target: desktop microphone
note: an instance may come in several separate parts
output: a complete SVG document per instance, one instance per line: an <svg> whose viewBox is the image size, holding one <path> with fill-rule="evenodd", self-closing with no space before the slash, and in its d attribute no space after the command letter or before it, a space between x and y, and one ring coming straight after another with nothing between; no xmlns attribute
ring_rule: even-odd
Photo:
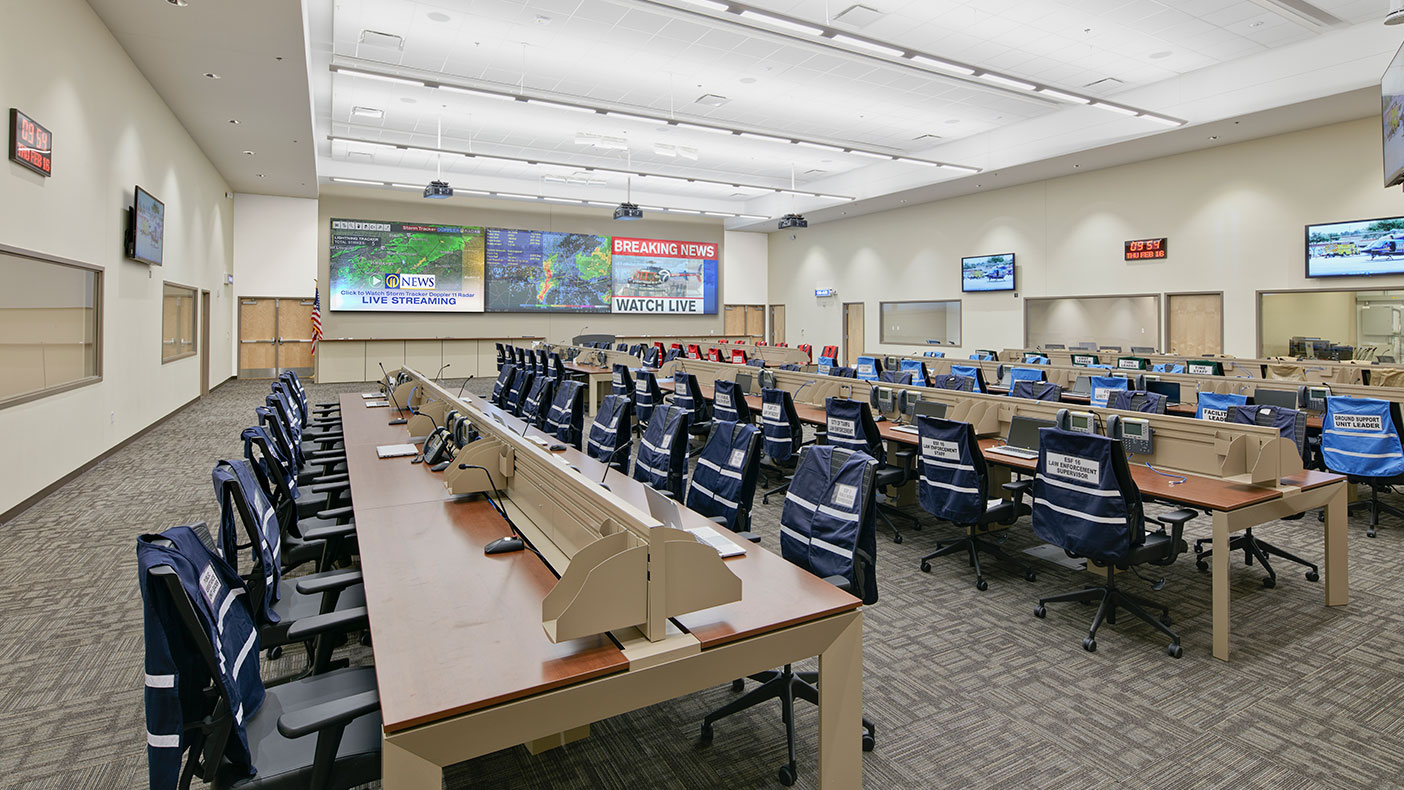
<svg viewBox="0 0 1404 790"><path fill-rule="evenodd" d="M397 414L402 410L394 394L394 386L390 386L387 391L388 396L394 406ZM386 423L389 425L402 425L408 422L407 418L398 417ZM383 362L377 364L379 364L388 381L390 376L385 370Z"/></svg>
<svg viewBox="0 0 1404 790"><path fill-rule="evenodd" d="M484 473L497 496L499 502L495 503L488 497L489 502L509 526L513 535L489 542L484 548L484 555L508 553L529 549L544 561L539 551L527 544L524 538L505 512L501 504L503 497L489 471L481 465L461 463L458 467L460 470L477 469Z"/></svg>
<svg viewBox="0 0 1404 790"><path fill-rule="evenodd" d="M451 366L451 363L444 363L436 374L435 379L438 384L442 387L442 374L447 368Z"/></svg>
<svg viewBox="0 0 1404 790"><path fill-rule="evenodd" d="M466 388L467 384L475 378L475 375L471 375L465 379L458 392L457 398L461 399L465 388Z"/></svg>
<svg viewBox="0 0 1404 790"><path fill-rule="evenodd" d="M614 449L604 461L605 469L604 473L598 482L599 485L606 490L612 490L604 482L608 475L613 463L619 452L624 451L626 453L632 449L632 439L630 441Z"/></svg>

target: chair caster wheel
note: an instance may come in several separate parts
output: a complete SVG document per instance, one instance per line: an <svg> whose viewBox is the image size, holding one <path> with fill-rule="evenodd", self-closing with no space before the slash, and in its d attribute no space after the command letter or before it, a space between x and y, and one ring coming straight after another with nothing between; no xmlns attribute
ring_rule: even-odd
<svg viewBox="0 0 1404 790"><path fill-rule="evenodd" d="M1313 570L1306 572L1305 577L1308 581L1313 582L1319 581L1319 574L1316 570Z"/></svg>
<svg viewBox="0 0 1404 790"><path fill-rule="evenodd" d="M780 768L778 773L778 777L781 784L788 787L793 785L796 781L796 773L794 769L788 765Z"/></svg>
<svg viewBox="0 0 1404 790"><path fill-rule="evenodd" d="M866 752L871 752L875 747L875 740L874 736L866 733L864 733L862 737L862 749Z"/></svg>
<svg viewBox="0 0 1404 790"><path fill-rule="evenodd" d="M1198 555L1203 553L1203 546L1197 543L1193 547L1194 554Z"/></svg>
<svg viewBox="0 0 1404 790"><path fill-rule="evenodd" d="M931 565L929 561L922 561L920 567L923 572L929 573L931 570Z"/></svg>
<svg viewBox="0 0 1404 790"><path fill-rule="evenodd" d="M705 723L701 725L700 740L704 744L712 742L714 733L712 725Z"/></svg>
<svg viewBox="0 0 1404 790"><path fill-rule="evenodd" d="M372 638L370 632L367 630L361 634L359 641L362 646L366 647L370 647L372 643Z"/></svg>
<svg viewBox="0 0 1404 790"><path fill-rule="evenodd" d="M283 650L281 646L276 646L269 649L267 652L269 660L275 661L281 658L283 654Z"/></svg>
<svg viewBox="0 0 1404 790"><path fill-rule="evenodd" d="M732 681L731 688L732 692L738 693L744 690L744 679L737 679Z"/></svg>
<svg viewBox="0 0 1404 790"><path fill-rule="evenodd" d="M1262 580L1262 587L1270 589L1275 588L1276 584L1275 578L1271 577L1267 577Z"/></svg>
<svg viewBox="0 0 1404 790"><path fill-rule="evenodd" d="M1372 538L1376 538L1376 530L1372 528L1367 531L1367 537Z"/></svg>
<svg viewBox="0 0 1404 790"><path fill-rule="evenodd" d="M1207 563L1202 560L1196 561L1196 566L1197 570L1201 571L1207 571L1209 567Z"/></svg>
<svg viewBox="0 0 1404 790"><path fill-rule="evenodd" d="M1034 613L1035 617L1043 620L1046 616L1046 609L1044 605L1040 604L1035 608Z"/></svg>
<svg viewBox="0 0 1404 790"><path fill-rule="evenodd" d="M1024 574L1025 581L1033 582L1037 580L1036 572L1032 570L1026 570Z"/></svg>
<svg viewBox="0 0 1404 790"><path fill-rule="evenodd" d="M988 583L982 578L978 578L976 582L976 589L980 591L985 591L988 587Z"/></svg>
<svg viewBox="0 0 1404 790"><path fill-rule="evenodd" d="M901 534L896 534L893 538L893 543L897 544L901 544L903 542L903 538Z"/></svg>
<svg viewBox="0 0 1404 790"><path fill-rule="evenodd" d="M1167 648L1167 653L1170 657L1178 659L1182 657L1182 646L1178 643L1172 643Z"/></svg>
<svg viewBox="0 0 1404 790"><path fill-rule="evenodd" d="M1083 640L1082 645L1083 649L1088 652L1096 652L1096 643L1095 639L1089 636Z"/></svg>

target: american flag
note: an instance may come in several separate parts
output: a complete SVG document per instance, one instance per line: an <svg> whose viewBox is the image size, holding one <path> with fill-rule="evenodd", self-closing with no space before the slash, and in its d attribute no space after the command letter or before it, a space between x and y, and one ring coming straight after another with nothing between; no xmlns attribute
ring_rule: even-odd
<svg viewBox="0 0 1404 790"><path fill-rule="evenodd" d="M320 305L320 294L319 289L314 289L314 300L311 315L312 341L312 353L315 355L318 343L322 337L322 329Z"/></svg>

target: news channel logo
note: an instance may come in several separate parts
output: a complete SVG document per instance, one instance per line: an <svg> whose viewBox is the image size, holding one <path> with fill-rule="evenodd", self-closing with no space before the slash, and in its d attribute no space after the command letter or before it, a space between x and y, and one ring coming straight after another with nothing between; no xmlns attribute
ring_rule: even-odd
<svg viewBox="0 0 1404 790"><path fill-rule="evenodd" d="M382 276L378 275L372 276L371 287L382 288L389 290L436 290L436 276L431 274L414 274L390 273Z"/></svg>

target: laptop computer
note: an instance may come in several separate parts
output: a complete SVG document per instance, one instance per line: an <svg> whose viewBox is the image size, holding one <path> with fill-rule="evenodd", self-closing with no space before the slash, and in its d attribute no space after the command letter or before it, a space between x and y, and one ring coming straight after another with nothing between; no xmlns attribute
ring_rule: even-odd
<svg viewBox="0 0 1404 790"><path fill-rule="evenodd" d="M1180 403L1181 391L1181 385L1176 382L1169 382L1153 380L1149 380L1145 382L1145 387L1147 391L1157 393L1165 396L1168 405L1177 405Z"/></svg>
<svg viewBox="0 0 1404 790"><path fill-rule="evenodd" d="M1031 460L1038 458L1039 438L1040 428L1055 426L1054 421L1016 415L1012 418L1006 444L989 448L988 452Z"/></svg>
<svg viewBox="0 0 1404 790"><path fill-rule="evenodd" d="M1074 384L1071 391L1078 394L1091 395L1091 376L1085 375L1078 375L1075 380Z"/></svg>
<svg viewBox="0 0 1404 790"><path fill-rule="evenodd" d="M742 395L748 395L752 394L751 390L752 380L752 375L748 373L737 373L735 377L735 385Z"/></svg>
<svg viewBox="0 0 1404 790"><path fill-rule="evenodd" d="M651 516L666 526L686 531L694 535L699 541L714 548L722 558L740 555L746 552L744 547L730 540L711 527L703 526L687 529L682 526L678 503L649 486L645 485L644 490Z"/></svg>
<svg viewBox="0 0 1404 790"><path fill-rule="evenodd" d="M909 402L912 408L912 412L909 416L915 421L916 417L925 416L944 420L947 409L947 404L939 401L932 401L918 400ZM893 430L913 434L919 434L918 426L912 424L894 427Z"/></svg>

